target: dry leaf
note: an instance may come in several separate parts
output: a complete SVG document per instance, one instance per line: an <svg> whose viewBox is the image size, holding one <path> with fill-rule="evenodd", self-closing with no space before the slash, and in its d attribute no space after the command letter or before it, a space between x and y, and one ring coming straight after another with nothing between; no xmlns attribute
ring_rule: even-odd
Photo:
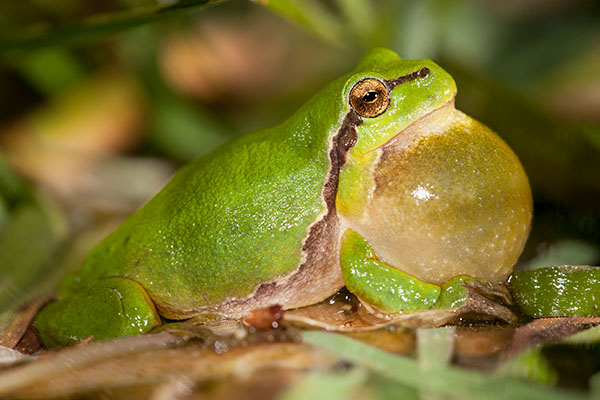
<svg viewBox="0 0 600 400"><path fill-rule="evenodd" d="M540 344L558 342L567 337L581 331L600 325L600 317L587 317L573 316L571 317L556 317L536 319L529 323L516 329L514 333L510 344L506 350L506 355L511 356L519 353L529 347Z"/></svg>
<svg viewBox="0 0 600 400"><path fill-rule="evenodd" d="M465 284L469 298L464 305L452 310L429 310L422 312L406 314L385 314L369 309L348 292L342 292L318 304L285 312L283 319L295 325L345 332L361 331L378 329L391 325L407 328L433 328L442 326L460 319L466 319L471 321L498 320L513 324L517 319L513 312L506 306L507 301L506 292L495 287L484 285L478 282L469 282Z"/></svg>

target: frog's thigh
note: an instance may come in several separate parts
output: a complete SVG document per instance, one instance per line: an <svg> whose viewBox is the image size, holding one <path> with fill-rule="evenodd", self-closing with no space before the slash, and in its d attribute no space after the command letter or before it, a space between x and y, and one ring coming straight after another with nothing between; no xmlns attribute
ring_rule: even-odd
<svg viewBox="0 0 600 400"><path fill-rule="evenodd" d="M146 333L153 327L160 324L160 318L153 303L142 286L131 280L124 278L106 278L74 290L63 298L46 306L37 316L34 324L45 346L50 347L69 345L93 336L95 341L119 337Z"/></svg>
<svg viewBox="0 0 600 400"><path fill-rule="evenodd" d="M434 305L440 296L440 286L424 282L378 260L371 246L357 233L349 228L342 237L340 259L343 277L347 288L363 300L381 310L389 313L412 312L424 311Z"/></svg>

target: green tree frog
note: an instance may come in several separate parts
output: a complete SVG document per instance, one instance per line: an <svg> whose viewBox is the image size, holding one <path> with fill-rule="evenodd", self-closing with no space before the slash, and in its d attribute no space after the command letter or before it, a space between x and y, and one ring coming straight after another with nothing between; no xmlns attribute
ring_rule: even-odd
<svg viewBox="0 0 600 400"><path fill-rule="evenodd" d="M451 76L430 60L404 60L390 50L376 49L367 54L354 71L329 84L282 124L238 137L179 170L164 188L93 250L78 273L66 278L60 287L58 300L44 307L34 322L46 346L66 345L92 336L97 340L148 332L164 319L181 320L209 313L237 319L254 309L277 305L287 310L317 303L345 286L374 308L391 314L425 310L437 303L442 285L456 277L469 277L494 283L503 282L511 272L529 232L533 201L527 178L515 154L495 133L454 108L456 86Z"/></svg>

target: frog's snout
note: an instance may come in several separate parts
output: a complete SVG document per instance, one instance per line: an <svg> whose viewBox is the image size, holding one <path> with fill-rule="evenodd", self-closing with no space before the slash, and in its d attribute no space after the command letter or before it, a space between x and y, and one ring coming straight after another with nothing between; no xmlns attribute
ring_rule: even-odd
<svg viewBox="0 0 600 400"><path fill-rule="evenodd" d="M492 282L503 282L511 272L522 250L529 231L532 214L532 197L527 177L517 157L507 145L490 129L448 105L448 109L438 111L439 115L431 115L400 134L397 142L390 142L383 150L375 177L376 186L364 217L371 222L360 231L382 259L406 272L432 283L442 283L455 276L465 274ZM369 230L368 225L378 227Z"/></svg>

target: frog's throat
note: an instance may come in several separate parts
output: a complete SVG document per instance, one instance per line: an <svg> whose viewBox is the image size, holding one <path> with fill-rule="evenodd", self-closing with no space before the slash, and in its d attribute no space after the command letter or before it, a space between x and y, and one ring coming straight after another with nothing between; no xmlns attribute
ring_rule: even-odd
<svg viewBox="0 0 600 400"><path fill-rule="evenodd" d="M330 296L344 286L339 258L339 248L340 224L335 205L340 171L346 160L347 153L352 147L357 139L356 127L362 123L362 119L354 110L350 110L343 118L339 130L331 137L328 150L329 168L326 180L321 192L321 197L324 207L322 212L307 229L307 234L302 247L302 257L296 270L290 274L259 285L254 292L242 298L230 298L219 304L192 310L172 310L159 307L162 315L176 319L181 319L203 314L216 314L229 318L239 318L251 310L268 307L277 304L287 310L317 303Z"/></svg>

